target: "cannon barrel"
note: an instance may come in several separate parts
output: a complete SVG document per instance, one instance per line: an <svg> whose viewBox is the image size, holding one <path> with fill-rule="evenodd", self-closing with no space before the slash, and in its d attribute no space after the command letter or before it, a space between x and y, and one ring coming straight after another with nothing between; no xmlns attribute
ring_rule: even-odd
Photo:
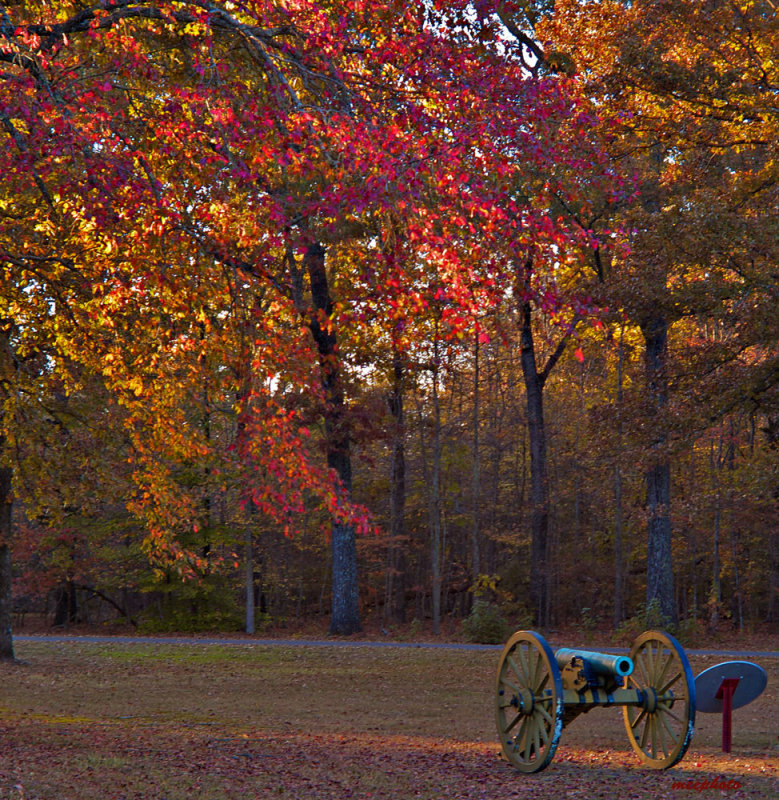
<svg viewBox="0 0 779 800"><path fill-rule="evenodd" d="M586 662L593 671L599 674L605 675L625 677L633 673L634 665L632 659L627 656L606 654L590 651L567 648L560 648L555 653L556 662L562 668L570 664L573 658L579 658Z"/></svg>

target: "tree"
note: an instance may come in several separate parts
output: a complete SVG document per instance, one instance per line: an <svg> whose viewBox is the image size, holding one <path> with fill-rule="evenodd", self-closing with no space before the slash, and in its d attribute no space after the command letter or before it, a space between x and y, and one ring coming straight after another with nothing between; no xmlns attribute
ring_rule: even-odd
<svg viewBox="0 0 779 800"><path fill-rule="evenodd" d="M10 554L11 518L11 484L12 472L10 468L3 465L0 469L0 660L14 660L14 654L11 625L12 603L12 578Z"/></svg>
<svg viewBox="0 0 779 800"><path fill-rule="evenodd" d="M637 203L612 207L609 216L627 233L630 255L613 259L607 278L609 304L618 307L641 329L645 344L645 425L649 430L646 468L648 533L647 603L655 601L668 619L676 616L672 571L671 472L675 442L671 421L685 393L668 346L675 329L690 314L728 319L738 333L697 375L705 377L688 396L698 403L706 396L714 417L745 403L771 409L777 351L751 327L753 310L761 317L767 278L776 265L776 217L771 211L777 204L776 115L771 111L776 85L775 62L769 56L776 48L775 8L765 2L685 4L648 0L630 3L559 3L537 31L588 81L587 95L617 123L610 153L624 172L635 171L639 193ZM727 375L742 375L731 391L707 393ZM749 362L749 378L742 369Z"/></svg>
<svg viewBox="0 0 779 800"><path fill-rule="evenodd" d="M550 618L550 594L548 552L548 523L550 498L548 478L546 430L543 399L545 385L552 370L563 353L576 322L572 323L540 370L536 358L536 345L533 334L533 310L529 299L524 299L520 312L521 346L521 361L526 393L531 473L531 488L530 492L532 537L530 598L534 608L537 622L548 626Z"/></svg>
<svg viewBox="0 0 779 800"><path fill-rule="evenodd" d="M519 44L508 53L495 17L486 13L476 24L464 2L410 9L401 4L299 3L293 9L260 1L244 4L118 0L91 6L25 7L2 13L3 123L11 147L5 149L2 166L8 177L1 256L16 283L25 269L46 291L41 302L55 304L45 323L68 358L88 361L129 409L143 502L134 505L150 526L150 551L169 551L182 567L200 565L176 541L177 531L197 523L206 506L180 493L154 448L194 450L205 459L209 446L185 424L166 442L159 423L176 387L175 354L183 351L189 380L203 367L198 347L227 352L236 332L227 322L239 297L263 295L276 317L268 320L251 369L270 378L287 373L319 399L328 470L319 470L310 450L295 445L309 438L300 414L272 391L261 392L244 440L259 464L254 501L281 524L301 508L302 497L314 497L330 511L334 555L332 631L350 633L359 627L353 536L364 517L350 504L351 474L348 404L340 383L346 345L373 312L381 320L397 319L401 293L411 300L445 287L447 327L466 328L476 304L496 302L511 281L518 253L537 252L537 270L551 270L560 248L587 238L576 226L557 226L548 199L560 186L523 196L528 163L537 179L553 163L571 172L583 157L571 146L584 120L570 99L570 81L527 74ZM402 259L381 241L399 220L412 254ZM300 380L299 356L316 365L314 380ZM132 339L133 324L161 333ZM81 344L96 342L84 356ZM111 353L118 336L124 347Z"/></svg>

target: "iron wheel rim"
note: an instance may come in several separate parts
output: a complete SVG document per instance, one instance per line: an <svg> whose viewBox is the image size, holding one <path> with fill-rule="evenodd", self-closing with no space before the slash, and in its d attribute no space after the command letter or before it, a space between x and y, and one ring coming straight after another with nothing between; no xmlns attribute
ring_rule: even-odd
<svg viewBox="0 0 779 800"><path fill-rule="evenodd" d="M626 686L640 691L645 700L642 704L623 707L624 722L631 746L646 766L658 769L670 768L680 761L688 749L694 730L695 706L695 685L689 662L679 642L671 635L658 631L647 631L636 639L631 649L630 656L635 666Z"/></svg>
<svg viewBox="0 0 779 800"><path fill-rule="evenodd" d="M550 647L541 635L531 631L518 631L508 640L500 659L497 676L496 716L499 736L503 752L508 761L521 772L532 773L543 770L551 761L556 751L563 725L563 693L560 671Z"/></svg>

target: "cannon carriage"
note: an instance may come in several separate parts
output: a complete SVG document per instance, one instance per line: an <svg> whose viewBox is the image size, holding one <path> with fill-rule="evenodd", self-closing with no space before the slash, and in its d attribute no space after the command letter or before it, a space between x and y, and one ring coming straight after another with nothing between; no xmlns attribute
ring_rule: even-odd
<svg viewBox="0 0 779 800"><path fill-rule="evenodd" d="M636 639L628 656L562 648L554 652L540 634L530 631L518 631L507 642L498 665L496 709L498 731L504 755L519 771L531 773L544 769L553 759L563 729L577 717L597 707L621 706L629 743L647 767L662 769L671 767L684 756L693 735L695 710L695 685L687 657L674 637L659 631L647 631Z"/></svg>

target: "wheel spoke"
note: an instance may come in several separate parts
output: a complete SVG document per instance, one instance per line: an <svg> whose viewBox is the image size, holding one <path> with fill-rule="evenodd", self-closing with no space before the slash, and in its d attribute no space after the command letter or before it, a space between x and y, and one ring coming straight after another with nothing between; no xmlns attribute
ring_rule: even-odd
<svg viewBox="0 0 779 800"><path fill-rule="evenodd" d="M539 669L543 667L543 660L537 652L532 652L528 654L529 683L529 687L535 695L539 679L537 676Z"/></svg>
<svg viewBox="0 0 779 800"><path fill-rule="evenodd" d="M522 725L520 725L519 732L516 739L516 746L519 753L523 760L527 760L525 753L527 746L528 730L530 723L527 717L524 717L522 721Z"/></svg>
<svg viewBox="0 0 779 800"><path fill-rule="evenodd" d="M504 676L502 679L502 684L503 684L511 689L513 693L517 695L521 694L521 690L519 686L515 685Z"/></svg>
<svg viewBox="0 0 779 800"><path fill-rule="evenodd" d="M524 682L526 686L530 688L531 684L530 675L530 669L529 669L524 648L521 646L517 648L518 655L521 666L524 672Z"/></svg>
<svg viewBox="0 0 779 800"><path fill-rule="evenodd" d="M655 758L656 749L655 742L655 715L650 713L649 718L649 735L652 758Z"/></svg>
<svg viewBox="0 0 779 800"><path fill-rule="evenodd" d="M683 677L683 672L679 671L674 677L659 690L658 694L663 695L677 682ZM675 699L678 699L678 695Z"/></svg>
<svg viewBox="0 0 779 800"><path fill-rule="evenodd" d="M537 720L534 720L533 733L533 741L534 751L537 757L540 753L540 745L539 724Z"/></svg>
<svg viewBox="0 0 779 800"><path fill-rule="evenodd" d="M528 720L528 718L523 716L521 725L516 737L514 739L514 746L520 753L524 752L523 744L526 739Z"/></svg>
<svg viewBox="0 0 779 800"><path fill-rule="evenodd" d="M537 705L536 707L541 715L543 716L549 726L552 727L554 723L552 716L549 713L542 705Z"/></svg>
<svg viewBox="0 0 779 800"><path fill-rule="evenodd" d="M673 730L673 729L668 722L665 717L668 712L660 712L660 721L667 732L671 740L673 746L677 745L681 737L682 731L677 732Z"/></svg>
<svg viewBox="0 0 779 800"><path fill-rule="evenodd" d="M541 722L539 728L541 735L543 739L544 747L548 744L549 740L550 726Z"/></svg>
<svg viewBox="0 0 779 800"><path fill-rule="evenodd" d="M663 708L662 714L669 716L678 722L679 724L683 726L686 724L684 720L675 714L671 709L667 708Z"/></svg>
<svg viewBox="0 0 779 800"><path fill-rule="evenodd" d="M643 728L640 742L640 746L642 750L646 748L646 742L651 722L651 717L647 715Z"/></svg>
<svg viewBox="0 0 779 800"><path fill-rule="evenodd" d="M668 757L668 752L666 748L665 741L663 726L660 723L660 715L658 714L653 715L655 725L655 729L657 734L657 738L660 746L663 752L664 757Z"/></svg>
<svg viewBox="0 0 779 800"><path fill-rule="evenodd" d="M636 718L631 724L631 728L634 728L638 726L642 720L646 715L646 710L642 708L640 712Z"/></svg>
<svg viewBox="0 0 779 800"><path fill-rule="evenodd" d="M656 667L655 660L655 655L652 640L648 644L646 652L647 677L647 681L650 686L655 686L655 671Z"/></svg>
<svg viewBox="0 0 779 800"><path fill-rule="evenodd" d="M645 685L652 685L647 673L647 668L645 667L644 658L643 654L638 654L634 661L635 665L640 671L643 678L643 685L636 682L636 686Z"/></svg>
<svg viewBox="0 0 779 800"><path fill-rule="evenodd" d="M516 714L516 715L513 719L510 724L505 727L505 733L509 733L515 726L523 717L521 712Z"/></svg>
<svg viewBox="0 0 779 800"><path fill-rule="evenodd" d="M521 673L519 668L513 658L510 655L507 659L508 664L511 666L512 670L518 679L521 685L522 684L526 683L526 677Z"/></svg>
<svg viewBox="0 0 779 800"><path fill-rule="evenodd" d="M536 759L538 754L534 747L535 736L536 734L534 720L532 716L528 717L528 723L525 740L525 751L526 757L530 762Z"/></svg>
<svg viewBox="0 0 779 800"><path fill-rule="evenodd" d="M532 685L534 692L540 693L544 685L548 679L548 673L544 674L544 668L545 666L544 661L540 653L537 653L537 660L533 678Z"/></svg>
<svg viewBox="0 0 779 800"><path fill-rule="evenodd" d="M669 652L667 656L666 660L660 673L657 677L656 681L656 685L662 685L663 681L666 679L666 675L670 666L674 663L674 654Z"/></svg>

